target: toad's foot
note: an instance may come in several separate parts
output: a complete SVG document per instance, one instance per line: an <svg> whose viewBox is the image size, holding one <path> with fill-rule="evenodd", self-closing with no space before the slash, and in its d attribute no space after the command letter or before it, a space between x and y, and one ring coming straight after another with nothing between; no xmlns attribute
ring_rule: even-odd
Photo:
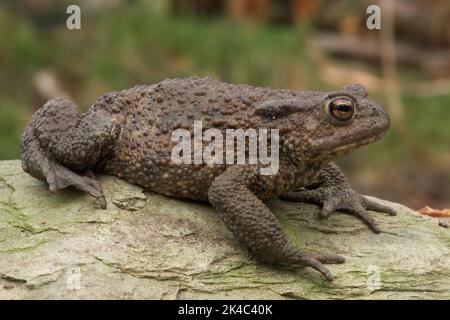
<svg viewBox="0 0 450 320"><path fill-rule="evenodd" d="M87 193L96 198L99 203L101 208L106 209L106 200L101 187L93 174L90 170L86 170L86 177L78 174L61 164L51 157L47 156L42 150L36 139L29 139L26 143L26 149L23 154L22 165L23 169L35 177L39 179L47 182L50 191L55 192L71 186L79 190Z"/></svg>
<svg viewBox="0 0 450 320"><path fill-rule="evenodd" d="M298 250L292 255L285 259L285 264L293 266L295 265L302 266L308 266L318 271L329 281L333 281L333 276L329 270L323 264L341 264L345 262L345 258L341 256L337 255L327 255L316 253L306 253Z"/></svg>
<svg viewBox="0 0 450 320"><path fill-rule="evenodd" d="M381 204L359 194L352 189L347 185L345 186L341 184L337 186L329 185L324 185L312 190L304 188L302 188L294 192L288 192L282 195L281 198L287 200L294 201L318 203L323 205L320 215L323 218L327 218L333 212L337 210L348 212L355 215L365 223L376 233L380 233L381 230L367 210L370 210L380 212L384 212L390 215L396 215L395 209L386 205Z"/></svg>
<svg viewBox="0 0 450 320"><path fill-rule="evenodd" d="M57 192L57 191L65 188L71 186L79 190L87 193L96 199L102 209L106 209L106 200L102 189L100 185L93 174L89 170L85 177L77 174L65 167L57 163L53 163L44 173L47 182L49 186L49 190L53 192Z"/></svg>

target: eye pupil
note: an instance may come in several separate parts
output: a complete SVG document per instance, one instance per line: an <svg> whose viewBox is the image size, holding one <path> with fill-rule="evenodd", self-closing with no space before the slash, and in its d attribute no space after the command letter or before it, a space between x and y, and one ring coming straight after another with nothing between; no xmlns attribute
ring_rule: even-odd
<svg viewBox="0 0 450 320"><path fill-rule="evenodd" d="M341 112L350 112L352 109L352 107L348 105L342 104L341 105L337 105L337 110Z"/></svg>
<svg viewBox="0 0 450 320"><path fill-rule="evenodd" d="M344 122L348 121L352 119L354 114L354 105L353 101L349 98L345 97L339 97L329 102L328 109L329 107L329 113L335 120L340 122Z"/></svg>

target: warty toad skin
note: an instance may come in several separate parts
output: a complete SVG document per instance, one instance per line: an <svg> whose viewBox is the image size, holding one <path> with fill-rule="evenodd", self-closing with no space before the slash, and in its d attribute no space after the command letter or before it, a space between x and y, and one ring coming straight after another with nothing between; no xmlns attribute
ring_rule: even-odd
<svg viewBox="0 0 450 320"><path fill-rule="evenodd" d="M330 280L334 279L324 263L344 263L344 257L304 252L291 244L274 215L264 203L268 198L278 197L293 201L304 201L322 204L321 216L326 217L336 210L348 211L358 217L377 233L381 230L366 210L379 211L394 215L394 210L371 201L353 190L338 167L332 161L335 157L377 140L385 134L389 127L389 116L377 103L370 100L366 89L361 85L349 85L334 92L284 90L225 83L209 78L190 77L182 79L168 79L156 84L136 86L130 89L105 94L84 113L80 114L73 103L63 99L50 100L36 112L24 132L22 142L22 164L25 171L37 178L46 181L53 192L72 186L95 197L102 208L106 208L106 200L93 172L102 172L114 175L152 191L177 198L209 201L229 229L258 258L266 263L299 266L312 266ZM174 146L171 136L173 131L181 127L192 132L194 121L202 121L203 128L217 128L223 132L227 129L279 129L279 169L275 175L261 175L260 164L174 164L171 160L171 152Z"/></svg>

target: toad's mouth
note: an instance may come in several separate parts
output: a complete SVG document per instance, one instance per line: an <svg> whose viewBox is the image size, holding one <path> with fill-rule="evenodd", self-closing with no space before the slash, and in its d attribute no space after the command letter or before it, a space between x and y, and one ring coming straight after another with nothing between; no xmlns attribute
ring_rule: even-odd
<svg viewBox="0 0 450 320"><path fill-rule="evenodd" d="M309 151L310 155L315 158L317 157L334 155L334 156L346 153L359 147L373 142L384 136L389 127L389 120L377 124L369 129L359 131L339 137L330 137L322 138L310 144L308 152Z"/></svg>
<svg viewBox="0 0 450 320"><path fill-rule="evenodd" d="M360 146L366 145L371 143L381 138L385 134L384 132L379 134L378 135L363 139L337 147L329 151L332 153L338 153L343 152L347 150L352 150Z"/></svg>

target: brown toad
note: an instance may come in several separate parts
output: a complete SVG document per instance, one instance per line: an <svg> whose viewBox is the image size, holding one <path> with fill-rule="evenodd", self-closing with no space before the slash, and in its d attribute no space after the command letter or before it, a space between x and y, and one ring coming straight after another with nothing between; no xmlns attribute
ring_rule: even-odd
<svg viewBox="0 0 450 320"><path fill-rule="evenodd" d="M209 201L232 233L259 258L267 263L312 266L332 281L332 275L323 263L344 263L343 257L303 252L294 247L283 232L278 221L262 200L278 196L287 200L323 203L321 216L326 217L335 210L349 211L359 217L376 233L381 231L368 214L367 209L395 214L393 209L375 203L353 191L337 166L331 162L335 157L381 138L389 128L389 117L378 104L368 99L366 89L360 85L350 85L337 92L295 91L224 83L210 78L191 77L184 79L172 79L148 86L144 85L104 95L81 116L74 104L64 99L52 99L36 112L24 133L22 143L22 168L35 177L47 182L52 192L71 186L88 193L98 200L102 208L106 208L106 200L93 172L103 172L115 175L152 191L179 198ZM182 128L192 132L194 121L201 121L204 129L215 128L224 133L229 128L239 129L260 128L279 129L279 169L274 175L262 175L259 170L262 164L176 164L170 159L174 144L172 137L174 130Z"/></svg>

